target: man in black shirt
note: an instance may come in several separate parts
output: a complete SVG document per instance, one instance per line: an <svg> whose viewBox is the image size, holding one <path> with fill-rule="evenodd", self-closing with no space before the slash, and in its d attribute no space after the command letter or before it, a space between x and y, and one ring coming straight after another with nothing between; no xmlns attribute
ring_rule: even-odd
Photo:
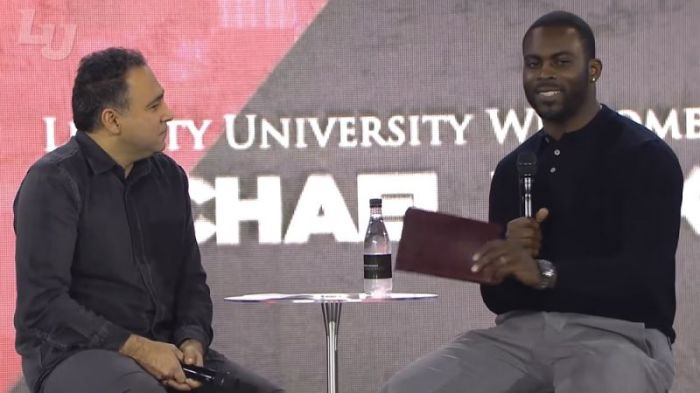
<svg viewBox="0 0 700 393"><path fill-rule="evenodd" d="M212 340L212 304L195 237L186 174L173 160L160 152L165 148L167 124L174 117L164 100L164 91L140 53L120 48L111 48L83 57L73 87L72 106L77 135L66 144L44 156L29 169L14 202L17 270L16 344L27 382L33 392L161 392L197 390L203 392L282 392L278 388L208 348ZM180 364L203 366L228 374L222 387L187 379Z"/></svg>
<svg viewBox="0 0 700 393"><path fill-rule="evenodd" d="M601 75L602 64L595 56L594 36L588 24L573 14L557 11L542 16L528 29L523 40L523 82L527 99L543 120L544 127L498 163L490 189L489 220L504 227L504 239L490 242L474 255L474 269L490 278L490 285L482 285L483 300L497 316L496 327L468 332L443 348L423 358L394 376L384 388L384 392L418 393L457 392L490 393L555 391L559 393L605 392L662 393L670 388L673 377L673 359L670 346L675 337L672 326L675 312L675 253L678 239L683 178L677 158L668 146L652 132L597 102L595 85ZM523 151L536 154L538 165L534 180L534 218L521 217L516 159Z"/></svg>

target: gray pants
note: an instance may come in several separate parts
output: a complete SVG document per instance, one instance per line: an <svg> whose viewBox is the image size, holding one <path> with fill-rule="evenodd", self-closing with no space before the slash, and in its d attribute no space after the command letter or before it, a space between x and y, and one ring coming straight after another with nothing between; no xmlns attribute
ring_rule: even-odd
<svg viewBox="0 0 700 393"><path fill-rule="evenodd" d="M382 388L382 393L578 393L664 393L670 388L674 375L673 356L668 338L657 329L646 329L643 324L613 319L577 314L538 312L511 312L496 317L496 327L467 332L451 343L419 359L394 375Z"/></svg>
<svg viewBox="0 0 700 393"><path fill-rule="evenodd" d="M176 392L162 386L157 380L130 358L113 351L101 350L86 350L78 353L61 362L49 375L42 385L42 393L157 393ZM205 366L219 371L227 371L231 374L222 388L205 383L195 391L201 393L279 393L284 392L261 377L241 367L213 350L209 350L205 359Z"/></svg>

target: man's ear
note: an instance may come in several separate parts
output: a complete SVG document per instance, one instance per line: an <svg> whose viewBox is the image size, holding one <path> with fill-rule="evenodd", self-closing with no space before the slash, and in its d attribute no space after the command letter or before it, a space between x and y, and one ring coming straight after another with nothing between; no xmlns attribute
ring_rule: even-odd
<svg viewBox="0 0 700 393"><path fill-rule="evenodd" d="M599 59L595 58L590 60L589 59L588 69L589 79L591 83L595 83L600 77L602 73L602 69L603 67L602 63Z"/></svg>
<svg viewBox="0 0 700 393"><path fill-rule="evenodd" d="M121 133L119 121L119 113L112 108L106 108L102 110L100 116L100 120L102 127L106 129L110 134L114 135L118 135Z"/></svg>

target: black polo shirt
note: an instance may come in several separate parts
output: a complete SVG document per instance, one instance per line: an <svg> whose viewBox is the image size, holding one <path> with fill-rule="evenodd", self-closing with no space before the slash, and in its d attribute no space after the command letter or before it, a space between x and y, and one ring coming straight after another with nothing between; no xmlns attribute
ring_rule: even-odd
<svg viewBox="0 0 700 393"><path fill-rule="evenodd" d="M557 141L541 130L500 161L492 179L489 203L489 220L503 226L520 215L517 165L517 155L523 151L535 152L539 161L533 188L533 212L545 206L551 213L542 225L543 241L539 258L550 260L557 267L558 277L556 288L549 290L535 290L510 279L497 286L482 286L482 296L489 309L498 314L513 310L550 311L580 313L642 322L649 328L656 328L672 339L676 337L672 327L675 313L675 255L679 233L683 178L679 163L673 151L653 132L604 106L583 129L568 133Z"/></svg>

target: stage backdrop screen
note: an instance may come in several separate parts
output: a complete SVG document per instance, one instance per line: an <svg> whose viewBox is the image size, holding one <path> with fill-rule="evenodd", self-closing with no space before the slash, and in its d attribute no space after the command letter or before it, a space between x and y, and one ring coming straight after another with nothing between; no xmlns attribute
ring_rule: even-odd
<svg viewBox="0 0 700 393"><path fill-rule="evenodd" d="M521 80L521 39L528 26L541 14L558 8L573 11L588 21L596 34L598 54L604 65L597 92L602 102L645 125L664 139L678 155L684 173L685 186L677 261L676 374L674 392L695 393L700 385L700 311L700 80L700 2L679 0L502 1L492 0L219 0L205 1L2 0L0 18L0 375L0 392L24 392L19 359L14 350L15 265L12 203L19 184L29 166L43 154L66 142L75 132L70 109L71 88L80 57L111 45L140 49L165 89L165 99L174 111L165 152L176 159L189 174L196 231L215 306L213 347L295 393L325 392L325 342L321 311L317 305L254 305L225 303L223 297L260 292L356 292L362 290L362 236L367 224L369 197L384 197L384 211L395 252L401 232L403 212L411 206L485 220L490 177L499 159L536 131L542 123L524 98ZM494 317L484 306L476 284L395 272L394 291L436 293L437 300L391 304L345 305L340 323L339 356L341 392L373 393L397 370L467 330L492 326Z"/></svg>

